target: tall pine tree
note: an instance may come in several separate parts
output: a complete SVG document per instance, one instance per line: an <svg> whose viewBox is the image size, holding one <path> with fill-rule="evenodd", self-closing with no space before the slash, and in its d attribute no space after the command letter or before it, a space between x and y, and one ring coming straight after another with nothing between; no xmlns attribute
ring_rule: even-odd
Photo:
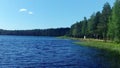
<svg viewBox="0 0 120 68"><path fill-rule="evenodd" d="M106 42L107 37L107 33L108 29L109 18L111 14L111 8L109 4L110 3L105 3L105 4L102 11L102 15L101 19L102 17L101 22L103 25L103 29L104 29L102 33L103 34L103 38Z"/></svg>
<svg viewBox="0 0 120 68"><path fill-rule="evenodd" d="M83 21L82 28L82 34L84 35L84 39L87 35L87 31L88 32L87 30L88 28L87 24L88 22L86 17L85 16Z"/></svg>
<svg viewBox="0 0 120 68"><path fill-rule="evenodd" d="M113 30L110 28L112 28L113 27L109 28L110 29L112 30L110 31L113 31L115 33L114 37L115 36L114 40L119 43L120 43L120 0L116 0L116 1L113 8L112 17L112 22L109 23L112 23L108 25L113 25L114 29Z"/></svg>

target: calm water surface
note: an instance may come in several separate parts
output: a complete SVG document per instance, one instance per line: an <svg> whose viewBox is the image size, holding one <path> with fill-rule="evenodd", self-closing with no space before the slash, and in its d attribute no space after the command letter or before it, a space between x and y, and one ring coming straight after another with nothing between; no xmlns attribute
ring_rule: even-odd
<svg viewBox="0 0 120 68"><path fill-rule="evenodd" d="M59 39L52 37L37 37L27 36L29 37L23 36L0 36L0 68L109 68L109 64L105 58L101 58L100 56L97 56L102 53L100 50L97 50L92 48L84 47L73 44L75 41L66 39Z"/></svg>

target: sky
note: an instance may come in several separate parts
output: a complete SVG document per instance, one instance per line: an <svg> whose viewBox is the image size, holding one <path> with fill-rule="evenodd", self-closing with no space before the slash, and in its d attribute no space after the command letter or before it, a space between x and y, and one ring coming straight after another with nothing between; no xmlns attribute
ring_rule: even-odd
<svg viewBox="0 0 120 68"><path fill-rule="evenodd" d="M65 27L69 27L77 21L83 20L84 16L85 17L89 18L92 14L98 11L101 11L103 7L103 5L107 2L109 2L112 7L113 5L115 0L0 0L0 29L14 30L18 30L35 29L39 29L56 28Z"/></svg>

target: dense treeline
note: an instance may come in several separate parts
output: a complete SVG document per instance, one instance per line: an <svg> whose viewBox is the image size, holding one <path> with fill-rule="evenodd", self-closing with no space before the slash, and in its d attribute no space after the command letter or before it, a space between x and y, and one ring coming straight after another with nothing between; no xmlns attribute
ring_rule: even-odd
<svg viewBox="0 0 120 68"><path fill-rule="evenodd" d="M95 13L94 12L88 20L85 16L84 18L85 19L79 22L76 22L76 23L72 25L69 33L69 36L75 37L79 37L81 38L85 37L89 38L102 39L106 41L107 40L112 40L118 42L120 42L120 0L116 0L113 7L110 6L109 3L105 3L102 11L101 12L99 11Z"/></svg>
<svg viewBox="0 0 120 68"><path fill-rule="evenodd" d="M66 34L68 34L69 30L71 29L69 28L57 28L55 29L42 29L28 30L2 30L1 28L0 33L0 35L15 35L28 36L62 36Z"/></svg>

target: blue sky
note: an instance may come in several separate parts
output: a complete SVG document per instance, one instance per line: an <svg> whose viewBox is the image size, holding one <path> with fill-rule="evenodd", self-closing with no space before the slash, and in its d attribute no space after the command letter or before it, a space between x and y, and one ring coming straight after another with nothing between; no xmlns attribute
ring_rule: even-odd
<svg viewBox="0 0 120 68"><path fill-rule="evenodd" d="M93 12L101 11L103 7L104 3L109 2L112 6L115 0L0 0L0 29L16 30L31 29L45 29L50 28L65 27L69 27L74 23L77 21L78 21L82 20L85 16L89 18L91 14L95 13Z"/></svg>

